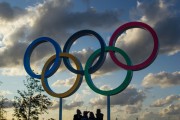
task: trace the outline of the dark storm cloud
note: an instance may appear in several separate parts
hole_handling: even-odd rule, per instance
[[[15,32],[11,34],[7,37],[5,36],[3,41],[11,42],[11,45],[6,46],[7,48],[0,53],[0,57],[5,59],[0,61],[2,62],[0,64],[2,68],[10,65],[6,63],[7,58],[12,67],[15,65],[22,65],[23,53],[31,41],[39,37],[43,36],[47,36],[52,38],[56,40],[62,46],[69,37],[74,33],[79,30],[84,29],[99,29],[103,31],[107,31],[121,24],[120,17],[120,13],[116,11],[108,11],[100,12],[93,8],[90,8],[84,11],[79,12],[75,12],[71,10],[74,4],[70,1],[60,0],[55,0],[53,1],[47,1],[43,3],[28,9],[25,15],[28,19],[32,19],[32,24],[24,24],[16,28]],[[180,37],[178,33],[180,26],[177,22],[180,20],[176,10],[171,8],[169,4],[176,4],[172,2],[171,3],[165,2],[157,1],[151,1],[149,5],[145,2],[139,5],[137,9],[140,11],[142,16],[140,21],[144,22],[148,24],[155,29],[158,35],[160,43],[160,52],[168,54],[175,54],[180,50],[180,46],[179,41]],[[124,35],[120,37],[116,45],[127,52],[134,64],[141,62],[150,55],[152,50],[153,44],[152,38],[149,33],[142,30],[137,29],[133,29],[128,31]],[[45,45],[41,45],[40,49],[34,51],[32,60],[37,61],[44,58],[48,55],[54,53],[54,48],[50,48]],[[112,61],[108,57],[106,60],[107,64],[103,66],[103,70],[99,72],[99,74],[104,73],[110,71],[117,70],[118,67],[114,65]],[[86,53],[73,53],[79,56],[84,55],[83,59],[94,51],[86,49]],[[19,49],[17,54],[17,48],[21,48]],[[8,54],[9,56],[5,55]]]
[[[172,16],[174,17],[169,17],[164,20],[157,23],[155,27],[155,29],[157,32],[159,37],[160,43],[160,52],[163,53],[173,54],[179,52],[180,50],[180,36],[179,32],[180,30],[180,26],[179,22],[180,20],[180,16]]]
[[[20,14],[24,13],[25,11],[26,10],[21,10],[23,9],[17,7],[13,7],[8,3],[4,2],[0,2],[0,20],[1,18],[6,20],[10,20],[19,15]]]
[[[141,15],[140,21],[150,25],[156,32],[159,40],[159,53],[164,54],[172,55],[178,53],[180,50],[180,35],[179,33],[180,29],[179,20],[180,22],[180,17],[178,9],[172,9],[171,7],[172,5],[176,6],[174,2],[170,2],[159,0],[154,0],[152,1],[145,1],[140,4],[137,8],[137,11],[136,11],[138,15]],[[153,48],[153,41],[152,37],[148,31],[137,29],[131,29],[126,31],[126,33],[119,37],[117,44],[117,47],[119,47],[123,49],[130,57],[134,64],[140,63],[144,61],[150,55]]]
[[[121,68],[117,66],[112,60],[109,55],[108,53],[106,59],[104,63],[98,71],[96,71],[95,75],[99,75],[107,73],[120,69]],[[89,48],[88,49],[84,49],[81,51],[73,52],[72,54],[80,60],[81,60],[82,64],[86,64],[87,59],[91,56],[94,51],[93,49]],[[98,61],[93,62],[95,63]]]
[[[22,58],[23,60],[22,54],[24,54],[24,52],[23,52],[25,49],[25,45],[23,44],[19,44],[16,46],[12,46],[14,47],[10,48],[14,50],[14,53],[11,53],[13,52],[9,50],[9,49],[4,51],[4,54],[6,55],[0,55],[2,59],[1,58],[0,66],[3,67],[10,67],[15,66],[21,64],[22,64]]]
[[[156,32],[158,36],[159,40],[159,50],[160,54],[164,54],[173,55],[179,52],[180,50],[180,35],[179,33],[180,29],[180,25],[178,21],[180,21],[180,17],[178,9],[172,9],[172,6],[175,6],[176,2],[172,1],[170,2],[158,0],[159,1],[156,0],[152,1],[145,1],[142,3],[137,7],[138,11],[137,11],[140,16],[141,14],[141,18],[140,21],[150,25]],[[142,29],[130,29],[125,32],[122,36],[120,36],[116,43],[116,46],[122,49],[128,54],[130,58],[134,65],[135,64],[142,63],[151,54],[153,47],[153,40],[151,35],[149,32]],[[118,67],[112,62],[111,58],[107,57],[106,62],[102,68],[99,72],[99,74],[105,73],[109,71],[113,71],[118,69]],[[121,57],[117,55],[120,59],[118,60],[123,61],[122,57]]]
[[[0,16],[7,19],[12,19],[14,16],[14,12],[10,5],[8,3],[4,2],[0,3]]]
[[[162,0],[152,0],[150,1],[147,2],[147,1],[142,2],[138,7],[137,5],[138,9],[137,7],[138,10],[139,8],[142,14],[140,15],[145,16],[146,16],[146,18],[147,20],[153,22],[151,21],[156,21],[164,18],[165,16],[166,18],[169,13],[164,13],[166,12],[166,8],[162,8],[165,7],[166,4],[169,4],[167,3],[162,2]],[[161,17],[159,16],[160,14],[161,16]]]
[[[47,36],[52,38],[59,42],[62,47],[63,45],[67,39],[71,35],[76,31],[87,28],[91,29],[100,28],[100,29],[111,28],[116,25],[120,23],[119,17],[120,17],[118,12],[112,11],[99,12],[93,9],[89,9],[85,11],[79,12],[75,12],[71,11],[71,7],[73,7],[73,5],[70,1],[62,0],[56,0],[54,1],[46,1],[43,3],[34,7],[30,7],[29,9],[26,9],[26,14],[23,14],[19,19],[23,19],[24,21],[23,22],[28,24],[23,24],[15,27],[15,31],[9,35],[5,37],[3,41],[6,42],[11,43],[4,47],[8,48],[4,50],[0,53],[0,57],[4,59],[0,62],[1,67],[20,65],[22,65],[22,61],[24,53],[26,49],[30,42],[39,37],[43,36]],[[54,49],[51,49],[45,45],[39,49],[35,51],[32,59],[35,61],[42,59],[48,55],[54,52]],[[5,5],[7,9],[5,11],[9,12],[13,14],[12,9],[7,3]],[[22,17],[28,17],[28,20],[32,18],[32,25],[31,25]],[[12,23],[14,22],[16,21],[12,21]]]
[[[10,41],[8,42],[12,45],[10,45],[4,49],[4,51],[0,53],[0,58],[2,58],[0,62],[0,66],[3,67],[11,67],[22,64],[23,56],[27,47],[27,44],[24,42],[19,42],[20,40],[25,38],[25,35],[23,29],[24,31],[24,28],[20,28],[20,29],[15,32],[15,33],[11,35],[10,39],[5,39],[6,41]]]
[[[111,11],[99,12],[91,8],[85,11],[79,12],[74,12],[70,10],[72,6],[73,6],[71,2],[63,0],[59,1],[55,0],[55,2],[46,2],[40,9],[40,13],[39,11],[40,16],[36,21],[32,28],[33,30],[29,37],[32,38],[44,35],[47,36],[54,37],[52,38],[57,38],[58,41],[62,43],[62,42],[66,41],[67,37],[69,37],[69,30],[73,31],[76,30],[87,29],[102,28],[100,29],[108,28],[112,28],[112,27],[120,22],[119,17],[120,14],[116,11]]]
[[[154,28],[156,31],[159,38],[160,46],[160,52],[163,53],[170,54],[174,54],[180,51],[180,33],[179,35],[180,27],[179,23],[180,19],[179,8],[175,9],[172,8],[175,7],[178,2],[179,1],[164,1],[160,0],[158,1],[154,0],[148,3],[144,3],[138,8],[142,10],[143,14],[149,24],[154,24]]]

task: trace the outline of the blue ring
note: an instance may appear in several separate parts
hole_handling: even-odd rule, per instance
[[[58,43],[52,39],[47,37],[41,37],[35,40],[30,44],[26,50],[24,57],[24,66],[26,71],[30,76],[34,78],[41,79],[41,75],[38,75],[33,72],[30,66],[30,58],[32,53],[35,48],[36,47],[40,44],[45,42],[49,42],[55,47],[56,55],[56,60],[55,58],[54,63],[52,67],[46,72],[45,77],[47,78],[51,76],[56,72],[59,67],[61,62],[61,58],[59,58],[59,54],[61,53],[61,49]]]
[[[73,43],[74,42],[79,38],[83,36],[86,36],[87,35],[96,37],[99,41],[101,46],[101,51],[100,56],[96,63],[92,66],[90,67],[88,71],[89,71],[90,75],[91,74],[97,71],[103,64],[105,60],[106,56],[106,54],[105,49],[106,45],[102,37],[97,33],[91,30],[82,30],[80,31],[79,31],[72,35],[67,41],[64,46],[63,51],[65,53],[69,53],[70,48]],[[69,58],[63,58],[64,63],[67,68],[68,69],[72,72],[78,74],[84,75],[84,70],[78,70],[74,69],[70,63]]]

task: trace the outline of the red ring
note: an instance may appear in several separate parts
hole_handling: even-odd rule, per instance
[[[154,47],[152,52],[150,56],[143,62],[139,64],[133,66],[129,66],[122,63],[117,59],[114,52],[112,51],[110,51],[110,55],[113,61],[119,66],[127,70],[133,70],[135,71],[140,70],[147,67],[148,66],[154,61],[157,55],[158,51],[158,45],[159,47],[158,38],[156,32],[148,25],[144,23],[140,22],[131,22],[124,24],[117,29],[115,31],[111,37],[110,39],[109,46],[114,46],[117,39],[120,35],[121,34],[128,29],[135,28],[141,28],[150,32],[153,38],[154,42]]]

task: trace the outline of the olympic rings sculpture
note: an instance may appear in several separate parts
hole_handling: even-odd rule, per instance
[[[106,45],[102,37],[97,33],[91,30],[82,30],[78,32],[77,32],[70,37],[65,44],[63,49],[63,53],[58,43],[52,39],[47,37],[42,37],[35,40],[29,45],[25,53],[24,58],[24,66],[27,73],[32,77],[39,79],[41,79],[42,85],[45,91],[52,96],[60,98],[64,98],[69,96],[76,92],[80,86],[82,82],[83,76],[85,76],[85,79],[88,85],[93,91],[102,95],[111,96],[123,91],[129,84],[131,81],[133,73],[133,71],[137,71],[145,68],[149,66],[155,59],[158,53],[158,38],[155,31],[148,25],[144,23],[140,22],[131,22],[124,24],[117,29],[113,34],[110,39],[109,46],[106,46]],[[118,37],[119,36],[125,31],[132,28],[141,28],[147,31],[151,34],[153,38],[154,46],[151,54],[145,61],[141,63],[136,65],[132,65],[131,61],[127,54],[122,50],[119,48],[115,47],[115,43]],[[91,78],[91,74],[97,71],[103,64],[105,60],[106,56],[106,54],[109,50],[110,56],[114,62],[116,64],[126,70],[127,70],[127,73],[123,83],[116,88],[112,90],[107,91],[101,90],[94,85]],[[83,71],[82,65],[77,58],[70,54],[69,53],[70,48],[73,43],[74,42],[79,38],[87,35],[96,37],[100,44],[101,48],[95,51],[88,59],[85,65],[85,69]],[[53,92],[48,83],[48,78],[52,76],[57,70],[60,66],[62,59],[67,69],[76,74],[77,74],[77,76],[74,85],[67,91],[63,93],[57,93]],[[49,58],[45,64],[42,71],[41,75],[38,75],[34,73],[30,66],[30,58],[33,51],[39,44],[44,43],[44,42],[48,42],[52,44],[55,48],[56,54]],[[117,52],[123,56],[125,60],[127,65],[124,64],[119,61],[115,55],[115,52]],[[69,60],[69,57],[75,63],[76,67],[76,69],[73,68]],[[97,61],[94,65],[92,65],[93,63],[97,57],[99,57]]]

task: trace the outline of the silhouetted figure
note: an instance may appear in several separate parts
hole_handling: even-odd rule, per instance
[[[76,112],[78,113],[76,115],[75,113],[73,120],[81,120],[82,116],[81,114],[82,114],[80,110],[78,108]]]
[[[89,116],[89,120],[96,120],[96,119],[93,112],[90,112]]]
[[[103,120],[103,114],[102,114],[100,109],[97,109],[96,114],[96,120]]]
[[[85,111],[84,110],[83,115],[81,119],[82,120],[88,120],[88,115],[89,111]]]

